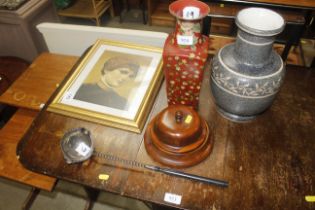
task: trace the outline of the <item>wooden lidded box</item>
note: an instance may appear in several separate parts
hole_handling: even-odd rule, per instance
[[[206,158],[207,158],[211,151],[213,144],[213,134],[210,130],[205,120],[201,118],[193,108],[182,105],[173,105],[168,107],[161,112],[152,120],[148,126],[144,136],[145,146],[148,153],[155,161],[168,166],[176,168],[180,168],[192,166],[197,164]]]

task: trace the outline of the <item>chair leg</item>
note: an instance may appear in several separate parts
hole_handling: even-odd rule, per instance
[[[110,15],[113,19],[114,15],[114,7],[112,2],[111,0],[111,5],[109,9],[110,9]]]
[[[140,0],[140,3],[139,3],[142,11],[143,21],[144,26],[146,23],[145,8],[145,1],[144,0]]]
[[[32,188],[26,199],[23,204],[22,209],[23,210],[29,210],[32,204],[36,198],[39,193],[40,193],[40,189],[33,187]]]
[[[127,10],[128,11],[130,11],[130,5],[129,0],[126,0]]]
[[[118,4],[119,16],[120,20],[119,18],[119,21],[121,24],[123,20],[123,16],[124,4],[123,0],[119,0]]]
[[[206,16],[203,20],[203,25],[202,34],[206,36],[209,36],[211,27],[211,23],[212,19],[210,16]]]
[[[98,16],[96,19],[96,24],[97,26],[101,26],[100,22],[100,18]]]
[[[294,25],[292,25],[289,32],[290,36],[286,43],[283,51],[281,56],[284,62],[287,58],[289,54],[290,50],[293,45],[293,44],[298,43],[301,37],[304,27],[304,25],[298,24]]]

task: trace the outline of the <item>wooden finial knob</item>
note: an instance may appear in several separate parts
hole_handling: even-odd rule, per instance
[[[176,123],[181,123],[183,119],[183,112],[181,111],[176,111],[175,113],[175,117]]]

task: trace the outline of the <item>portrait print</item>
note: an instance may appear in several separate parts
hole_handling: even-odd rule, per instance
[[[135,56],[122,53],[118,53],[111,51],[106,51],[100,60],[100,64],[95,67],[88,78],[83,83],[75,94],[74,99],[84,101],[90,103],[113,108],[123,110],[128,110],[129,105],[128,98],[130,102],[139,87],[144,71],[149,65],[152,59],[152,58],[144,56]]]
[[[138,118],[144,119],[144,115],[147,115],[153,102],[152,99],[156,93],[162,80],[162,49],[144,46],[139,46],[126,43],[116,42],[105,40],[98,40],[88,53],[82,60],[69,79],[48,108],[48,110],[59,113],[93,121],[111,126],[139,132],[143,126],[144,122],[139,122]]]

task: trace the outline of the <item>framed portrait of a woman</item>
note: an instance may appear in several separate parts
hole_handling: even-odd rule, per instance
[[[144,124],[162,80],[162,49],[153,47],[136,45],[128,43],[110,41],[108,40],[98,40],[84,57],[48,107],[48,111],[54,112],[81,119],[83,119],[106,125],[139,133],[142,131]]]

